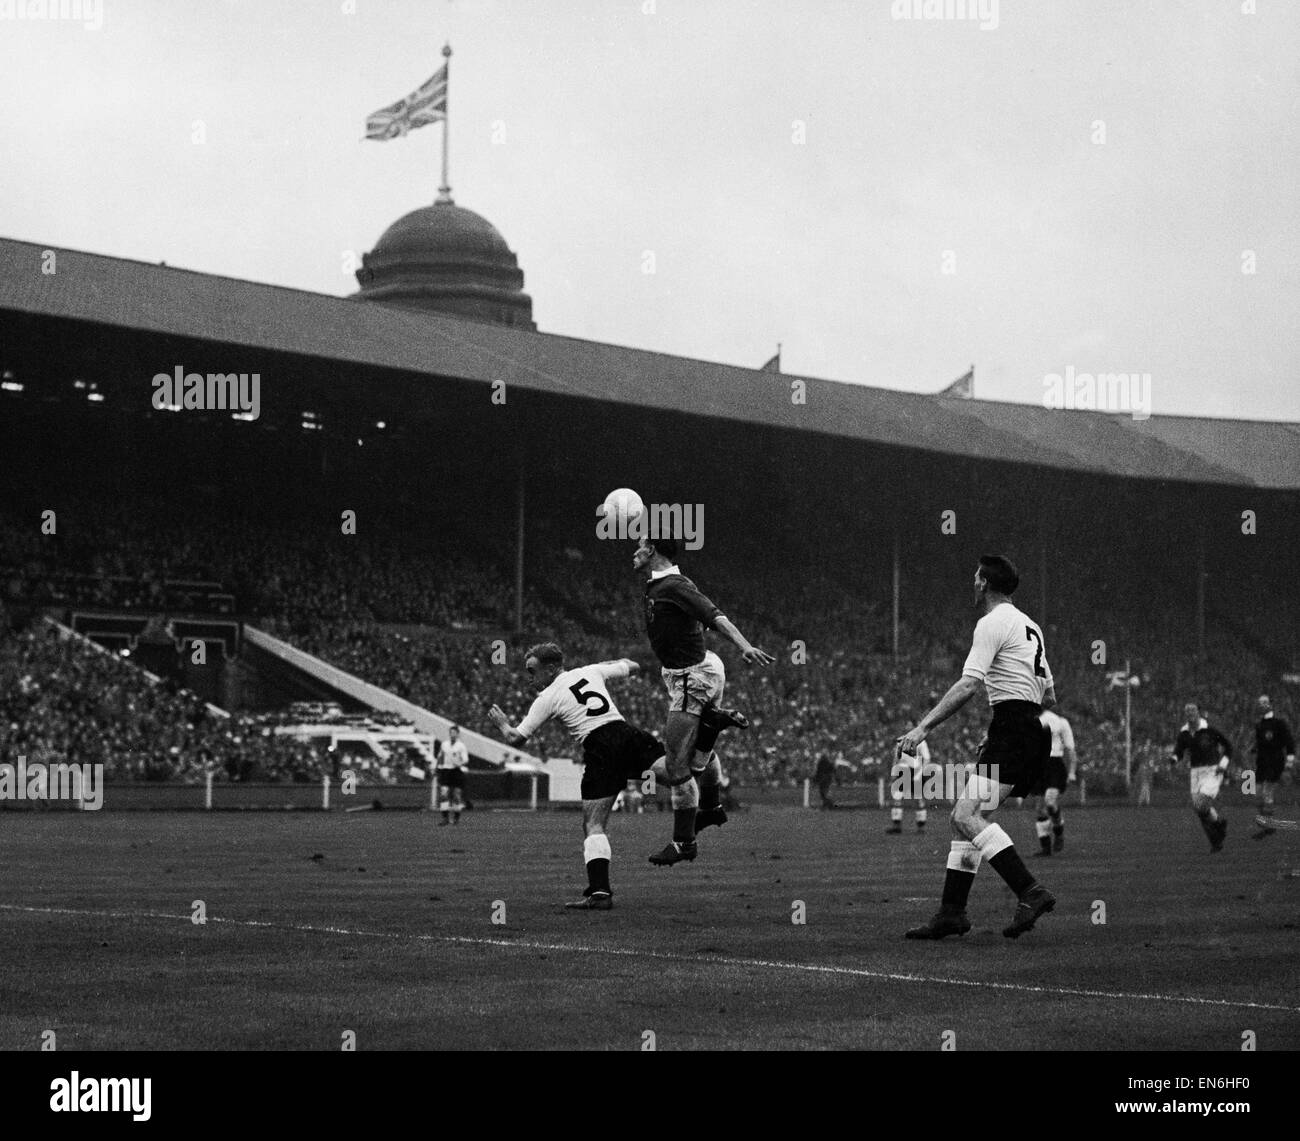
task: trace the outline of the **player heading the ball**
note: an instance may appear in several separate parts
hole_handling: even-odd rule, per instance
[[[704,631],[707,627],[723,634],[739,649],[746,663],[766,665],[774,661],[773,655],[752,645],[714,603],[677,567],[678,543],[674,538],[642,538],[633,556],[634,569],[647,576],[644,598],[645,621],[650,644],[659,662],[670,702],[665,728],[666,763],[674,817],[672,842],[649,859],[652,864],[667,866],[697,858],[697,824],[725,822],[720,803],[721,764],[712,744],[716,736],[701,719],[712,712],[743,729],[748,723],[741,714],[719,709],[725,687],[725,669],[719,656],[706,647]]]

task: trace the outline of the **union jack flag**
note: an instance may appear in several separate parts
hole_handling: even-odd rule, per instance
[[[416,128],[446,119],[447,106],[447,67],[445,63],[433,76],[407,97],[370,115],[366,122],[366,138],[383,141],[399,137]]]

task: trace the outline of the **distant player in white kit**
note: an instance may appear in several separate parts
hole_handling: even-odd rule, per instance
[[[903,833],[904,801],[911,799],[915,805],[914,819],[917,832],[923,832],[927,822],[927,806],[924,794],[924,781],[931,765],[931,756],[928,744],[922,740],[917,747],[916,755],[910,756],[905,754],[897,759],[891,774],[891,825],[885,830],[889,834],[899,834]]]
[[[1054,682],[1045,656],[1041,629],[1010,601],[1020,579],[1013,563],[1000,555],[981,555],[973,585],[981,614],[962,676],[928,714],[896,743],[898,755],[914,754],[931,729],[958,711],[984,682],[993,716],[973,772],[969,774],[950,817],[955,838],[949,856],[940,909],[930,921],[906,932],[906,938],[935,940],[971,930],[965,906],[981,860],[987,860],[1019,899],[1011,922],[1002,933],[1012,939],[1031,929],[1039,916],[1053,909],[1057,900],[1027,869],[1006,832],[983,816],[1008,797],[1023,796],[1041,782],[1051,738],[1039,719],[1045,703],[1055,704]]]
[[[652,735],[625,722],[605,685],[609,680],[628,677],[641,668],[634,660],[620,659],[564,670],[562,649],[554,643],[543,643],[526,650],[525,667],[540,691],[523,720],[515,728],[498,705],[493,705],[488,714],[507,742],[518,747],[552,718],[560,720],[583,747],[584,770],[581,787],[583,805],[584,857],[589,883],[582,899],[564,904],[570,910],[612,910],[612,892],[609,875],[612,853],[606,830],[613,804],[630,780],[639,782],[652,772],[657,783],[669,786],[663,744]]]
[[[436,763],[435,774],[439,787],[442,824],[447,824],[450,816],[458,826],[465,802],[464,793],[469,758],[467,748],[459,738],[459,727],[453,724],[449,730],[448,742],[444,745]]]
[[[1077,780],[1077,757],[1073,732],[1068,720],[1052,710],[1045,710],[1039,719],[1052,735],[1051,752],[1047,763],[1037,811],[1036,829],[1040,847],[1036,855],[1047,856],[1061,852],[1064,846],[1064,827],[1060,801],[1069,784]]]

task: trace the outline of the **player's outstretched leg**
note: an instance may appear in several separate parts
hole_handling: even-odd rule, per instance
[[[721,785],[722,773],[720,761],[716,752],[710,752],[702,767],[693,771],[699,791],[699,801],[695,818],[695,831],[697,836],[705,828],[711,826],[720,826],[726,823],[728,817],[721,805]],[[701,755],[697,752],[696,757],[698,762]]]
[[[921,799],[915,811],[915,825],[918,833],[924,832],[927,823],[928,815],[926,802]]]
[[[699,789],[699,802],[695,819],[696,835],[706,827],[724,825],[728,816],[721,805],[721,764],[714,747],[720,734],[729,728],[747,729],[749,723],[747,717],[735,710],[720,709],[710,703],[702,709],[696,741],[693,770]]]
[[[583,853],[588,880],[582,899],[565,903],[565,909],[596,911],[612,910],[612,892],[609,875],[612,852],[605,829],[616,795],[583,801],[584,837]]]
[[[728,816],[721,805],[721,762],[714,748],[719,736],[729,728],[744,730],[749,727],[748,718],[738,710],[721,708],[713,701],[702,707],[695,745],[695,758],[693,769],[699,788],[700,797],[695,822],[696,835],[705,827],[725,825]]]
[[[1259,781],[1258,811],[1254,823],[1256,828],[1251,834],[1253,839],[1263,839],[1275,833],[1276,829],[1273,823],[1273,818],[1275,810],[1275,783],[1271,781]]]

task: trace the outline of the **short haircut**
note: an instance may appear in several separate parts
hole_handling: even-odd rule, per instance
[[[678,544],[676,539],[669,537],[652,539],[651,545],[658,554],[675,561],[678,555]]]
[[[547,664],[562,665],[564,658],[563,652],[559,645],[553,642],[547,642],[534,645],[525,652],[525,662],[531,658],[536,658],[539,664]]]
[[[1010,560],[1000,555],[981,555],[979,561],[980,569],[989,588],[1001,594],[1010,595],[1017,589],[1020,580],[1017,569]]]

